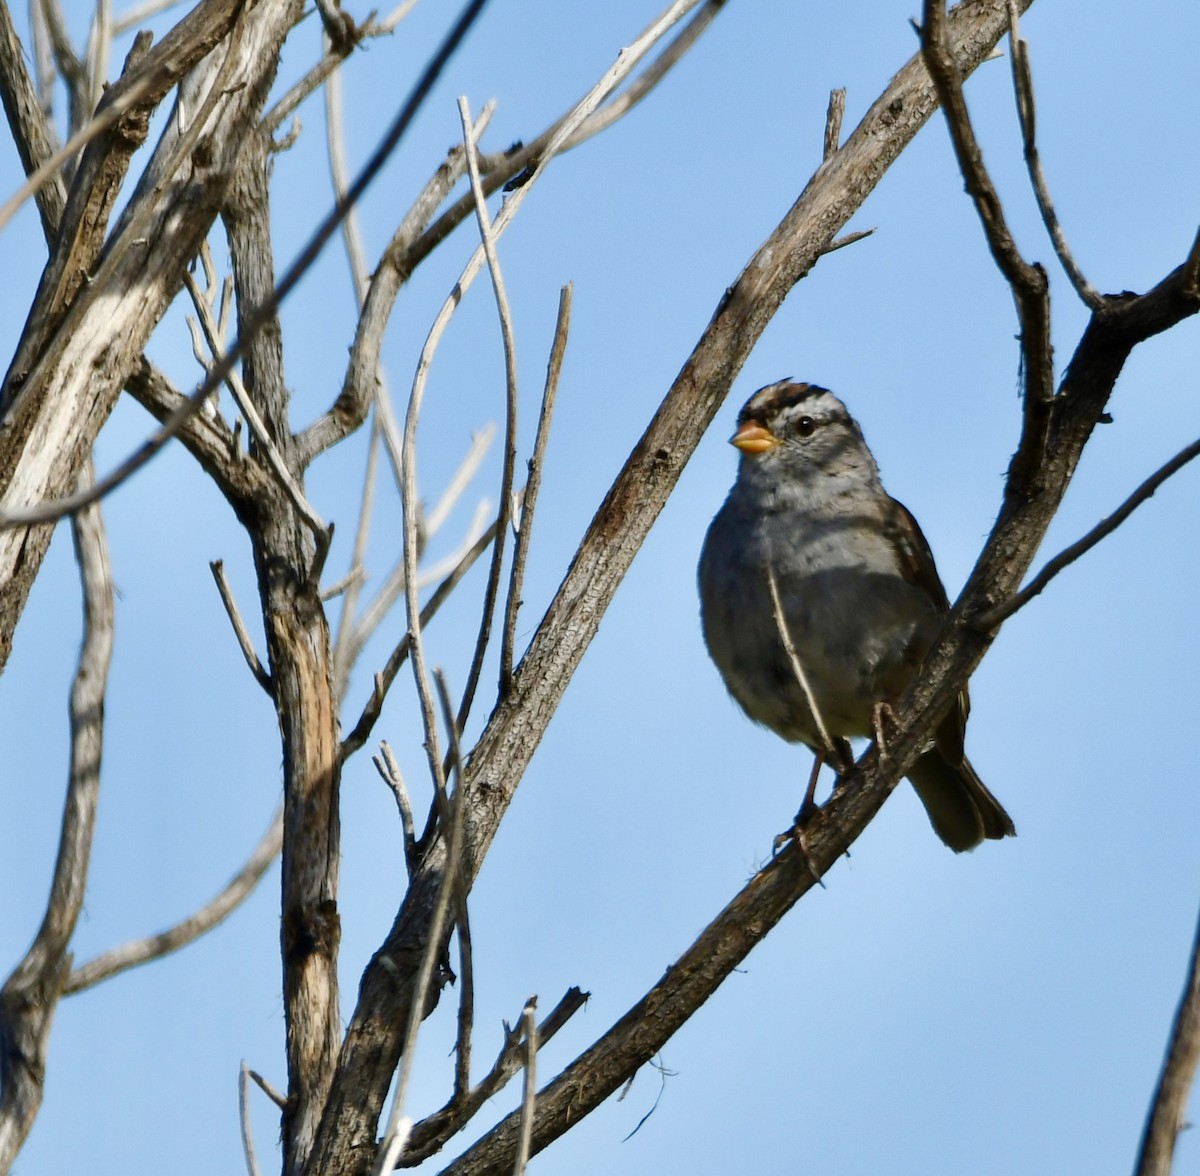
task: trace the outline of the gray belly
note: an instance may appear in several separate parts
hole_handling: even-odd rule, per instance
[[[939,623],[925,597],[893,572],[852,565],[813,570],[800,559],[791,574],[776,572],[776,584],[788,633],[807,687],[806,691],[782,641],[773,609],[764,561],[752,545],[738,552],[725,545],[727,558],[720,562],[708,555],[707,548],[700,569],[703,630],[708,648],[732,695],[750,717],[786,739],[817,746],[821,741],[808,699],[811,694],[830,737],[871,735],[871,714],[876,703],[895,699],[904,689],[928,649]]]

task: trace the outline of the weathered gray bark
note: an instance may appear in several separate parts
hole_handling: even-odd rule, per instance
[[[85,271],[71,266],[74,288],[64,300],[56,297],[57,281],[42,294],[55,305],[51,330],[44,330],[36,313],[26,330],[41,340],[33,355],[20,348],[21,366],[10,371],[2,394],[3,428],[0,432],[0,512],[19,510],[63,495],[76,484],[80,468],[153,329],[181,285],[183,273],[212,224],[244,138],[260,112],[277,65],[279,46],[301,12],[299,0],[265,0],[244,12],[236,0],[207,0],[158,48],[109,93],[110,102],[148,78],[147,96],[163,94],[233,26],[235,34],[203,63],[194,78],[222,84],[202,108],[205,87],[196,86],[196,101],[177,107],[136,190],[108,241],[98,269],[91,270],[99,239],[89,233],[90,245],[71,254],[84,257],[88,282],[78,283]],[[41,524],[0,530],[0,672],[6,664],[15,628],[49,542],[52,526]],[[93,146],[98,154],[121,139],[119,128]]]

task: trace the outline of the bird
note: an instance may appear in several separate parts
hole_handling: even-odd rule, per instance
[[[876,463],[859,426],[838,397],[824,387],[785,379],[759,389],[741,409],[731,442],[740,452],[736,481],[705,535],[698,568],[701,625],[707,649],[731,695],[747,716],[788,741],[805,744],[816,756],[798,825],[813,813],[812,797],[822,760],[831,760],[840,773],[851,765],[850,737],[881,737],[882,718],[915,676],[951,607],[927,541],[911,512],[885,492]],[[983,783],[963,752],[969,701],[965,688],[908,774],[936,833],[955,853],[973,849],[984,841],[1016,835],[1011,817]]]

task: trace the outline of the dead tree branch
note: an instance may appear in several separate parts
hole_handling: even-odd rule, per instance
[[[1175,1145],[1179,1135],[1186,1125],[1184,1120],[1189,1093],[1200,1061],[1200,923],[1198,923],[1192,946],[1188,979],[1171,1030],[1167,1052],[1145,1127],[1134,1176],[1170,1176]]]
[[[246,900],[279,854],[282,842],[282,813],[277,813],[271,824],[242,867],[216,896],[193,914],[172,927],[157,934],[129,942],[102,954],[71,971],[63,986],[63,995],[73,995],[127,970],[163,957],[191,944],[224,921]]]
[[[99,791],[105,693],[113,643],[114,600],[106,537],[98,506],[90,508],[76,519],[73,531],[83,594],[84,634],[70,701],[71,743],[69,777],[58,850],[49,899],[40,929],[31,947],[0,990],[0,1170],[8,1171],[33,1123],[42,1099],[48,1041],[54,1012],[65,989],[71,962],[69,947],[84,900]]]

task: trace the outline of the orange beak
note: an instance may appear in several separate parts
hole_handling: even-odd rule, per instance
[[[779,440],[765,427],[752,421],[747,421],[740,426],[730,440],[731,444],[746,454],[759,454],[770,451],[780,444]]]

